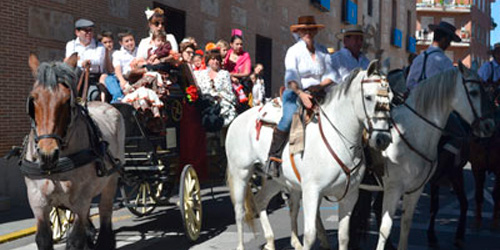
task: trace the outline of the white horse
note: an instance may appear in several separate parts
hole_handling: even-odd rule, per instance
[[[316,232],[316,216],[322,196],[334,196],[340,200],[339,205],[340,222],[339,227],[339,239],[340,249],[347,249],[349,216],[358,196],[358,187],[364,172],[364,157],[362,147],[362,133],[364,128],[368,129],[370,145],[380,149],[386,148],[391,140],[388,133],[389,103],[391,96],[387,82],[378,74],[377,63],[372,62],[367,71],[354,72],[345,83],[331,88],[321,106],[320,118],[305,127],[305,151],[290,157],[288,144],[283,151],[282,175],[278,181],[268,182],[260,191],[256,201],[261,221],[267,241],[266,249],[274,249],[274,238],[265,209],[271,197],[283,187],[288,188],[295,202],[291,209],[293,235],[291,244],[297,248],[301,247],[297,235],[296,220],[301,190],[304,207],[305,226],[304,249],[310,249],[315,242]],[[243,250],[243,222],[244,214],[247,222],[252,222],[255,203],[248,182],[255,170],[256,165],[262,165],[266,162],[271,141],[272,129],[268,127],[262,127],[260,139],[258,141],[255,125],[259,112],[259,108],[253,108],[238,116],[229,127],[226,140],[226,152],[228,161],[227,176],[234,208],[238,233],[238,249]],[[350,181],[340,165],[344,164],[351,170]],[[321,126],[325,136],[326,143],[321,139]],[[292,159],[296,164],[295,172],[292,166]],[[333,157],[338,157],[338,162]],[[321,226],[320,231],[325,231]],[[330,152],[327,143],[331,148]]]
[[[468,123],[473,125],[473,133],[485,136],[493,131],[494,126],[492,120],[482,120],[481,103],[483,98],[487,98],[481,88],[478,76],[460,63],[458,69],[453,69],[430,78],[420,83],[418,87],[411,91],[405,105],[401,105],[391,110],[394,125],[391,130],[393,141],[382,154],[385,159],[385,172],[383,177],[384,193],[383,210],[377,249],[383,250],[392,227],[394,215],[399,201],[403,195],[403,215],[401,221],[401,231],[398,249],[404,250],[408,249],[408,238],[413,215],[418,200],[426,183],[432,175],[437,158],[437,146],[450,113],[454,110]],[[423,117],[418,117],[417,113]]]

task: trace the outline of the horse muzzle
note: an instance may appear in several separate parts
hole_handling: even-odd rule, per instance
[[[41,170],[46,171],[48,171],[56,167],[57,163],[59,159],[60,152],[58,148],[55,149],[50,152],[46,152],[38,148],[37,151],[39,156],[40,162],[40,166]]]
[[[473,128],[473,134],[479,137],[490,137],[494,135],[496,125],[494,120],[490,118],[486,119],[483,119],[479,121],[477,126],[472,126]]]
[[[392,137],[390,133],[391,132],[374,131],[371,136],[369,140],[369,146],[377,150],[385,150],[389,145],[392,141]]]

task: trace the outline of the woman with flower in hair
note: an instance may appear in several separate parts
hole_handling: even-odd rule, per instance
[[[242,31],[238,29],[233,29],[231,38],[230,43],[231,48],[227,52],[224,62],[224,66],[226,70],[230,72],[233,88],[238,95],[239,103],[245,103],[249,100],[243,90],[242,79],[248,77],[251,73],[251,59],[249,53],[243,50],[243,44]]]
[[[141,40],[138,47],[137,58],[141,58],[146,60],[148,56],[148,50],[154,46],[152,38],[152,34],[156,31],[161,30],[165,30],[165,21],[164,12],[161,8],[156,8],[152,10],[146,10],[145,12],[148,22],[149,32],[149,36]],[[167,40],[170,44],[173,52],[178,52],[178,45],[174,35],[172,34],[167,34]]]

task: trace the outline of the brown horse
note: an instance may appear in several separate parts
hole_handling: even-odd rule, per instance
[[[496,133],[493,137],[486,140],[473,140],[470,145],[471,155],[469,160],[471,164],[475,182],[475,200],[476,204],[475,217],[475,228],[479,229],[482,225],[482,211],[484,198],[483,193],[485,180],[487,171],[495,174],[495,182],[492,194],[494,202],[494,207],[491,228],[497,231],[500,227],[500,147],[500,132],[498,129]]]
[[[100,225],[99,235],[95,247],[97,249],[115,249],[115,242],[111,224],[112,206],[117,184],[118,174],[112,170],[120,162],[124,162],[124,151],[125,129],[123,119],[118,110],[108,104],[100,102],[89,102],[87,109],[76,102],[76,92],[77,77],[74,70],[77,60],[76,55],[71,56],[66,63],[57,62],[40,64],[36,56],[32,54],[29,59],[29,65],[36,79],[28,101],[28,110],[32,120],[32,129],[25,143],[21,169],[25,175],[25,182],[27,186],[29,202],[36,219],[37,230],[36,242],[39,249],[53,249],[53,245],[49,214],[52,207],[64,207],[75,213],[75,221],[67,241],[66,249],[88,249],[94,247],[90,234],[89,211],[92,198],[100,194],[101,196],[99,205]],[[92,133],[100,130],[99,142],[106,141],[107,143],[94,144]],[[102,148],[98,149],[95,145],[107,145]],[[88,117],[92,117],[94,126]]]

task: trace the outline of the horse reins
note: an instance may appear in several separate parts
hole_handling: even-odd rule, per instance
[[[88,88],[89,83],[90,67],[88,64],[87,66],[85,66],[84,70],[80,77],[77,87],[77,96],[79,94],[83,83],[83,89],[81,98],[82,102],[82,103],[86,103],[86,99]],[[85,80],[85,81],[82,80],[86,79]]]

